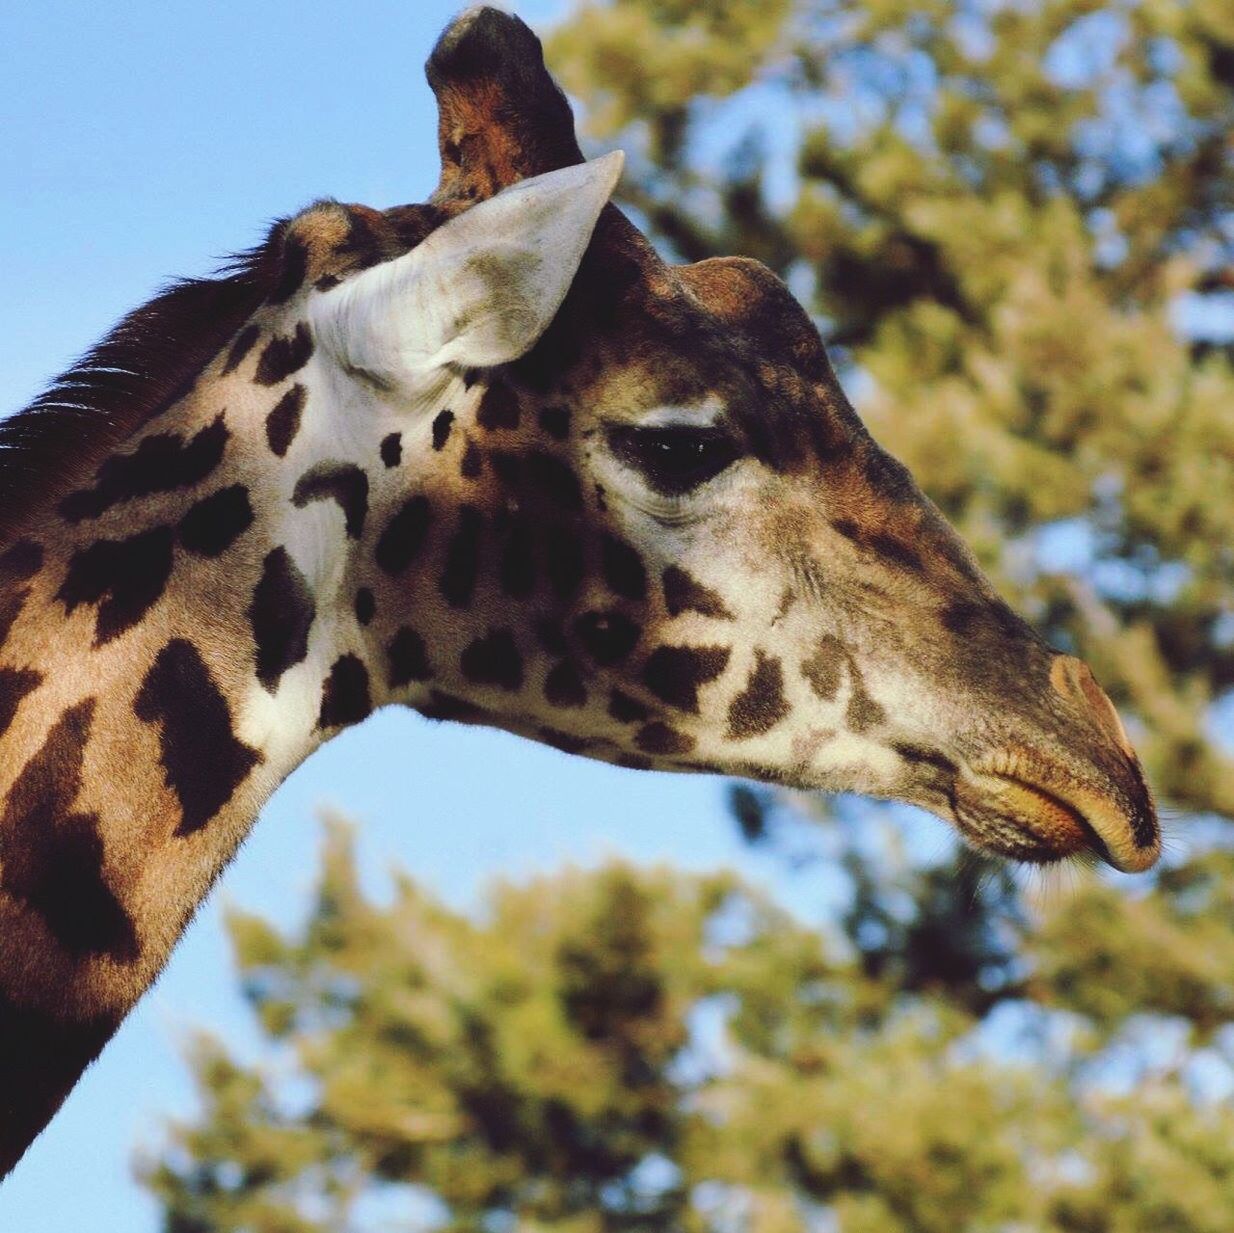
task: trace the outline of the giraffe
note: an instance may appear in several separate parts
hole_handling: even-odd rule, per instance
[[[643,770],[718,772],[801,788],[852,791],[913,802],[950,820],[972,846],[1028,863],[1095,854],[1125,872],[1150,868],[1160,851],[1154,801],[1116,711],[1083,662],[1052,650],[1000,600],[967,549],[903,468],[871,439],[840,389],[815,326],[779,280],[757,262],[736,257],[669,266],[610,201],[623,168],[620,153],[584,162],[567,102],[545,68],[538,39],[517,17],[479,7],[450,24],[426,65],[439,106],[440,185],[427,203],[380,210],[323,200],[273,227],[265,242],[215,278],[179,283],[133,313],[33,404],[0,427],[0,1176],[12,1168],[151,981],[274,788],[322,743],[383,705],[407,705],[432,718],[499,727],[568,752]]]

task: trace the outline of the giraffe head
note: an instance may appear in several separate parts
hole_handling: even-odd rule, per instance
[[[234,765],[237,784],[257,763],[272,769],[385,703],[407,704],[430,716],[493,725],[575,753],[639,768],[725,772],[785,785],[864,793],[918,803],[952,821],[976,847],[1033,862],[1093,851],[1126,871],[1151,866],[1160,846],[1152,797],[1113,707],[1082,663],[1054,652],[999,599],[965,547],[905,470],[870,438],[839,387],[814,324],[782,283],[759,263],[738,258],[669,266],[612,204],[621,155],[583,162],[567,103],[545,70],[537,39],[517,18],[480,8],[454,22],[427,66],[440,106],[441,183],[430,204],[381,211],[322,202],[277,228],[238,278],[135,313],[95,358],[117,400],[131,400],[123,349],[155,320],[187,319],[174,344],[193,379],[145,394],[155,412],[127,452],[86,460],[54,508],[70,529],[71,560],[54,596],[68,614],[96,606],[95,661],[122,677],[132,663],[120,637],[145,620],[185,663],[229,657],[221,711],[252,756]],[[176,587],[180,611],[198,613],[189,629],[158,598]],[[138,700],[138,719],[166,724],[162,711]]]
[[[430,715],[497,726],[570,751],[637,767],[725,772],[795,786],[867,793],[918,803],[950,819],[975,846],[1034,862],[1092,850],[1124,870],[1153,863],[1160,843],[1151,795],[1113,707],[1080,661],[1055,653],[999,599],[962,543],[903,468],[870,438],[839,387],[814,324],[781,282],[757,262],[737,258],[668,266],[608,200],[620,173],[620,155],[583,163],[566,102],[544,69],[537,40],[517,19],[483,8],[464,15],[443,36],[428,65],[441,110],[442,181],[430,207],[385,216],[419,241],[404,254],[354,270],[356,212],[315,210],[293,223],[285,240],[300,283],[270,327],[275,336],[313,335],[297,438],[285,449],[293,507],[333,497],[330,533],[348,548],[332,595],[314,601],[347,607],[352,628],[326,674],[321,718],[327,729],[390,699]],[[291,522],[283,573],[301,572]]]

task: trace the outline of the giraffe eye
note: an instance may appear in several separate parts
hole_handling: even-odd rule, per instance
[[[638,470],[650,487],[665,496],[681,496],[713,478],[730,465],[741,453],[736,441],[724,430],[713,427],[699,428],[682,425],[643,427],[612,425],[607,430],[608,443],[615,456],[624,464]]]

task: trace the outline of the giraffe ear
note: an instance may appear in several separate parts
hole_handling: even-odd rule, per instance
[[[364,271],[315,298],[313,322],[318,341],[348,368],[361,370],[397,387],[417,374],[450,365],[481,368],[511,362],[530,350],[555,316],[575,276],[601,212],[619,180],[625,156],[617,151],[596,160],[555,170],[518,183],[446,222],[408,254]]]

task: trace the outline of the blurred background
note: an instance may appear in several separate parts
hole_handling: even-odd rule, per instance
[[[538,28],[594,155],[620,145],[630,156],[620,200],[674,260],[744,252],[772,265],[811,309],[865,421],[955,522],[1013,604],[1057,645],[1086,657],[1120,709],[1166,812],[1168,854],[1159,872],[1134,879],[1074,868],[1041,873],[989,865],[959,850],[942,824],[912,810],[599,767],[504,737],[384,713],[326,747],[283,787],[162,979],[0,1194],[0,1229],[142,1233],[323,1233],[329,1231],[843,1233],[1060,1230],[1069,1233],[1227,1233],[1234,1225],[1234,195],[1234,11],[1225,0],[549,0],[510,6]],[[8,293],[0,307],[0,405],[13,409],[170,273],[195,274],[259,237],[264,221],[324,194],[384,206],[425,197],[435,181],[434,109],[420,66],[454,4],[240,5],[70,4],[0,12],[0,232]]]

